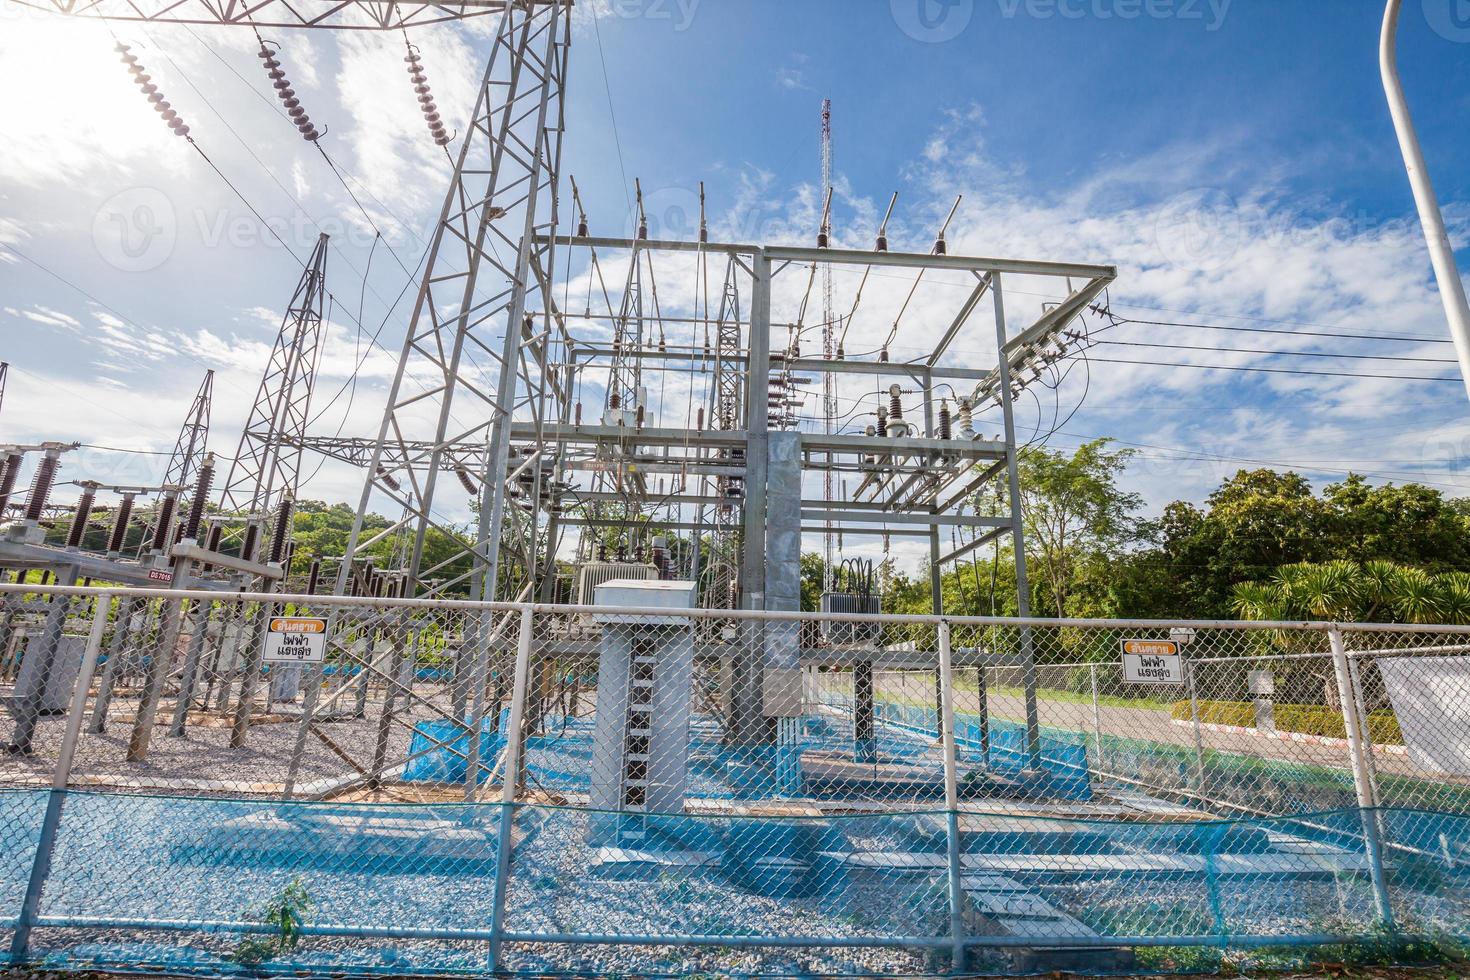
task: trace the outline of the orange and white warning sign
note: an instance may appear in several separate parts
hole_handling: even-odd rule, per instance
[[[327,621],[323,618],[309,617],[272,617],[268,624],[263,662],[285,664],[320,663],[324,661],[326,642]]]
[[[1183,661],[1179,654],[1181,644],[1172,640],[1136,639],[1123,639],[1121,643],[1124,681],[1128,683],[1164,685],[1182,685],[1185,681]]]

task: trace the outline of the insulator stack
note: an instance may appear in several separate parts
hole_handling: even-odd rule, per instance
[[[938,255],[945,255],[947,252],[947,243],[942,233],[936,240],[933,249],[933,254]]]
[[[938,430],[939,438],[943,440],[950,440],[952,437],[952,419],[950,410],[947,399],[941,401],[941,403],[938,414]]]
[[[314,143],[324,135],[324,131],[318,131],[310,119],[281,67],[281,62],[275,57],[276,53],[262,40],[258,54],[277,94],[292,121],[305,140]]]
[[[975,432],[973,426],[973,411],[969,398],[961,398],[959,402],[959,429],[961,437],[967,441],[975,439]]]
[[[880,232],[877,238],[875,250],[879,252],[885,252],[889,250],[888,239],[885,233]]]
[[[160,502],[151,547],[154,552],[164,553],[168,548],[172,526],[178,501],[177,492],[171,490],[164,495]]]
[[[420,108],[436,145],[445,147],[452,139],[444,125],[433,98],[417,47],[406,42],[408,53],[404,60],[406,64]],[[584,238],[586,232],[580,232]]]
[[[136,56],[131,53],[131,46],[118,42],[115,47],[122,61],[127,65],[134,82],[163,120],[176,135],[187,138],[191,129],[153,83]]]
[[[577,237],[585,238],[590,236],[589,224],[584,214],[579,219],[577,227]]]
[[[888,411],[881,403],[877,410],[877,417],[876,434],[880,437],[886,437],[887,431]]]
[[[901,396],[901,388],[897,385],[891,385],[889,392],[889,398],[888,415],[890,422],[898,422],[903,420],[903,412]]]
[[[84,484],[82,492],[77,503],[75,512],[68,536],[66,547],[71,548],[80,548],[87,529],[88,522],[94,505],[97,484]]]
[[[309,595],[315,595],[317,591],[319,584],[322,562],[320,556],[315,556],[312,561],[309,569],[305,593]]]
[[[376,474],[378,480],[391,490],[396,491],[401,490],[401,484],[386,468],[381,465],[377,467]]]
[[[205,549],[211,552],[218,552],[223,530],[222,525],[217,523],[210,526],[206,536]],[[207,572],[213,570],[213,565],[207,562],[202,564],[202,569]]]
[[[288,575],[293,566],[297,543],[293,538],[287,542],[283,559],[283,567]]]
[[[0,472],[0,519],[2,519],[9,504],[9,498],[13,495],[20,471],[23,458],[22,453],[13,452],[6,455],[3,472]]]
[[[107,548],[108,554],[119,554],[123,549],[135,502],[133,495],[129,493],[124,495],[117,508],[111,533]]]
[[[294,504],[294,497],[288,492],[282,496],[277,512],[275,520],[268,559],[270,563],[281,563],[285,555],[285,548],[290,536]]]
[[[259,536],[260,526],[255,520],[251,520],[247,525],[241,547],[240,556],[243,560],[253,561],[257,546]]]
[[[39,521],[42,516],[52,488],[59,463],[57,456],[47,454],[42,460],[37,470],[23,517],[29,521]]]
[[[194,493],[184,527],[183,538],[197,541],[202,523],[207,499],[211,489],[214,476],[215,458],[212,453],[206,456],[199,469]]]
[[[880,349],[879,360],[880,363],[887,363],[889,360],[889,352],[887,346],[885,345]]]
[[[474,483],[468,470],[463,463],[456,462],[454,466],[455,473],[466,492],[472,496],[478,495],[478,489]]]

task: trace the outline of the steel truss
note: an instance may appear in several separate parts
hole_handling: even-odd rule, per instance
[[[519,551],[526,571],[519,590],[530,589],[541,544],[536,510],[507,522],[507,480],[512,421],[521,409],[525,418],[542,419],[564,402],[550,370],[547,351],[562,326],[547,315],[539,323],[526,316],[528,294],[540,294],[548,285],[555,243],[544,233],[555,227],[557,174],[560,166],[565,77],[570,36],[570,2],[507,6],[501,11],[486,69],[435,232],[337,584],[339,594],[346,586],[352,561],[367,544],[360,531],[376,497],[386,497],[405,510],[414,540],[405,570],[407,595],[464,594],[493,599],[501,580],[501,550]],[[478,507],[477,527],[467,533],[438,510],[440,477],[452,472],[475,491]],[[425,542],[432,529],[454,544],[454,555],[425,567]],[[470,477],[454,448],[483,442],[486,466]],[[531,494],[539,492],[543,469],[535,459]]]

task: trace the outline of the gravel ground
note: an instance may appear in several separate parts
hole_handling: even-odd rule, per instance
[[[1302,972],[1264,972],[1215,974],[1220,976],[1253,977],[1262,980],[1378,980],[1463,980],[1467,975],[1465,966],[1418,968],[1345,968],[1326,964],[1323,968]],[[0,971],[0,980],[113,980],[127,974],[108,974],[17,968]],[[1183,975],[1150,974],[1133,978],[1119,977],[1114,980],[1182,980],[1186,977],[1197,980],[1200,973]],[[1079,974],[1056,973],[1048,975],[1055,980],[1085,980]],[[711,977],[711,972],[696,968],[688,971],[685,976]],[[149,980],[171,980],[170,975],[162,973],[148,973]],[[626,974],[617,974],[618,980],[634,980]],[[588,974],[593,977],[610,977],[614,974]],[[391,980],[392,974],[384,976],[383,980]],[[536,976],[528,973],[527,980]]]

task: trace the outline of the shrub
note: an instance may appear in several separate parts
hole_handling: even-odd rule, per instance
[[[1345,739],[1346,729],[1342,715],[1338,710],[1321,705],[1275,704],[1274,719],[1276,730]],[[1200,700],[1198,705],[1201,723],[1250,728],[1255,727],[1255,708],[1252,702]],[[1392,710],[1370,712],[1368,719],[1369,736],[1375,744],[1404,745],[1403,736]],[[1191,705],[1187,699],[1173,703],[1172,716],[1175,720],[1191,721]]]

